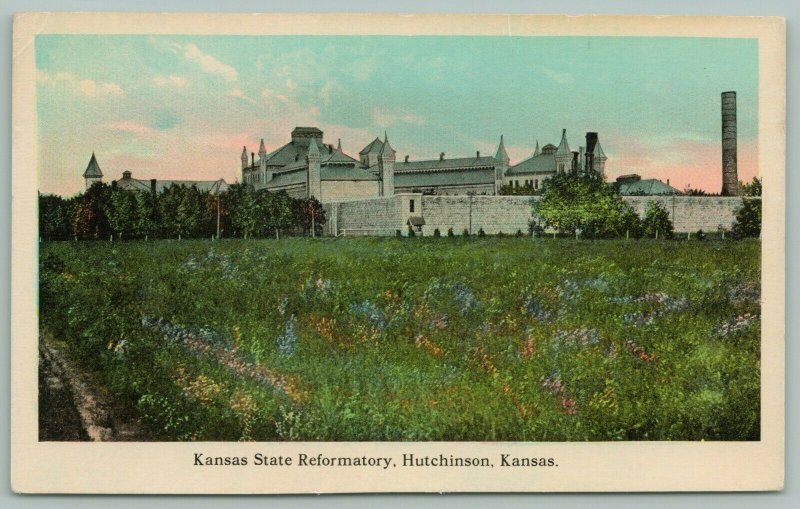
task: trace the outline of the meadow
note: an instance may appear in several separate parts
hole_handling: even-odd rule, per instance
[[[760,243],[756,240],[652,241],[442,237],[191,241],[45,242],[40,245],[40,326],[135,412],[157,440],[261,440],[346,441],[377,440],[601,441],[618,440],[759,440]]]

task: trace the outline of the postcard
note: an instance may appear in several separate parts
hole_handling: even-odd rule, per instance
[[[23,493],[245,493],[707,491],[781,490],[784,478],[785,24],[783,18],[467,15],[26,13],[15,16],[13,37],[12,488]]]

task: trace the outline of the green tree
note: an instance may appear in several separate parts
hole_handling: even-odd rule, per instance
[[[732,228],[733,235],[738,238],[753,237],[760,237],[762,220],[762,183],[761,179],[754,177],[750,183],[740,183],[739,191],[742,198],[742,205],[737,209],[736,214],[735,222]]]
[[[150,191],[144,191],[140,190],[132,192],[136,202],[136,220],[134,226],[135,235],[141,238],[153,238],[158,235],[160,223],[159,211],[158,194]]]
[[[106,213],[110,192],[109,186],[101,182],[96,182],[85,192],[73,200],[71,223],[73,234],[81,239],[106,239],[110,234],[110,229]]]
[[[546,180],[543,185],[542,198],[535,204],[534,211],[543,221],[545,225],[564,233],[573,234],[577,232],[586,237],[600,237],[621,236],[625,235],[625,204],[615,188],[605,183],[600,175],[594,174],[585,177],[566,174],[558,174]]]
[[[326,221],[325,212],[320,202],[315,197],[310,198],[295,200],[295,224],[301,228],[305,232],[311,231],[313,236],[321,235],[323,230],[323,226]]]
[[[57,195],[45,195],[39,194],[39,235],[44,239],[66,239],[71,237],[71,206],[70,202]]]
[[[260,216],[262,223],[262,235],[267,236],[274,235],[278,238],[281,231],[291,227],[294,219],[294,201],[283,191],[276,193],[271,193],[267,191],[262,191],[258,193],[258,199],[260,212]]]
[[[226,198],[230,212],[230,220],[234,235],[240,235],[246,238],[251,237],[257,234],[261,217],[259,208],[259,204],[253,187],[247,184],[236,184],[231,186],[226,194]]]
[[[106,208],[105,212],[108,219],[110,229],[117,238],[129,238],[134,236],[136,229],[138,210],[136,197],[133,192],[117,188],[112,188],[106,203]]]
[[[646,207],[645,215],[642,221],[643,234],[648,237],[669,238],[673,238],[673,224],[669,217],[669,213],[663,205],[654,201],[649,201]]]

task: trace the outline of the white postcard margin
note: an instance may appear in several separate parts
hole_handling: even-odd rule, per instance
[[[784,19],[771,17],[705,17],[338,14],[240,14],[28,13],[15,16],[13,42],[12,102],[11,441],[11,482],[16,493],[323,493],[404,492],[749,491],[782,489],[784,481],[785,203],[785,113],[786,51]],[[762,274],[761,440],[757,442],[606,442],[580,443],[462,442],[187,443],[134,443],[38,442],[37,189],[35,82],[35,36],[39,34],[233,34],[229,27],[236,27],[235,34],[270,35],[310,34],[329,35],[644,36],[758,38],[759,49],[759,167],[765,182],[763,201]],[[277,455],[382,456],[402,461],[402,454],[476,456],[498,457],[504,453],[528,457],[555,457],[558,468],[475,468],[245,467],[193,467],[193,455],[198,451],[210,456]]]

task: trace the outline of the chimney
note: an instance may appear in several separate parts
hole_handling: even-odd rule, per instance
[[[737,124],[736,91],[728,91],[721,94],[722,140],[722,189],[721,194],[724,196],[738,196],[738,191],[737,146]]]
[[[112,190],[117,188],[117,182],[116,180],[112,180],[111,185]]]
[[[480,151],[476,151],[476,158],[480,158]]]
[[[155,193],[156,191],[156,179],[152,178],[154,179],[150,179],[150,186],[151,192]]]
[[[666,183],[669,187],[670,183],[670,179],[668,178],[666,182]]]
[[[438,160],[442,161],[444,160],[445,154],[446,153],[442,152],[440,154],[440,159]]]
[[[254,160],[255,154],[254,152],[251,152],[251,164],[254,168],[255,164]]]
[[[127,171],[123,171],[123,180],[126,180],[131,179],[132,173],[130,170],[125,170]]]
[[[405,155],[404,162],[407,163],[409,162],[409,155]]]

